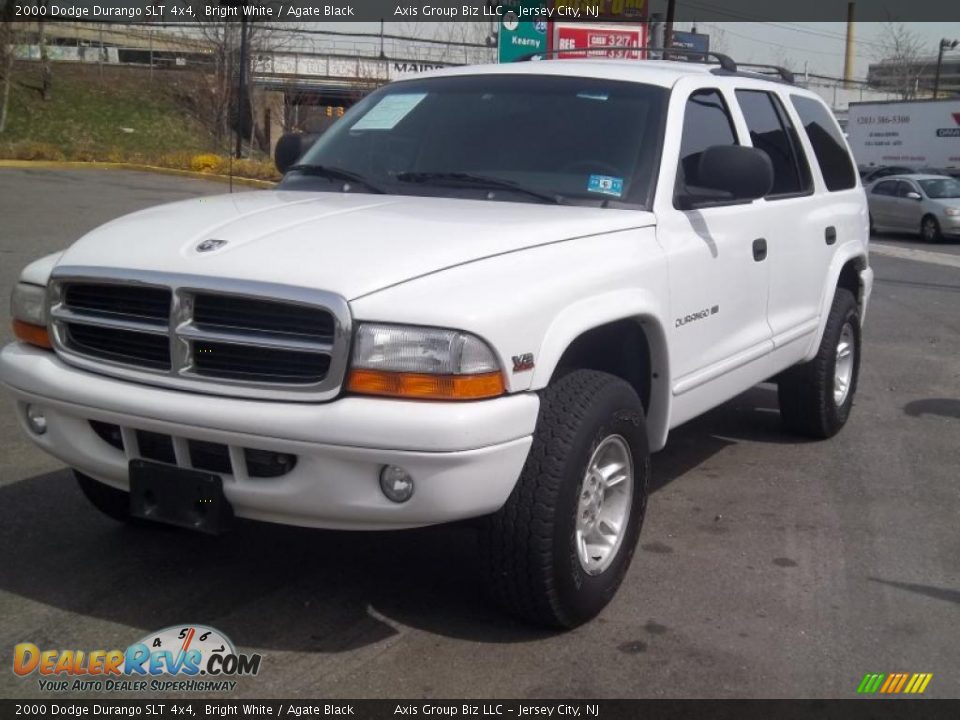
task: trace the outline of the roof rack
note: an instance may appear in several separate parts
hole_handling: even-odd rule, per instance
[[[714,72],[720,74],[736,74],[746,76],[762,76],[772,74],[761,72],[741,72],[740,67],[771,71],[783,81],[791,84],[795,84],[795,75],[790,71],[780,66],[749,63],[737,63],[730,57],[723,53],[692,50],[683,48],[668,48],[638,45],[615,48],[616,50],[626,52],[660,52],[663,60],[678,59],[690,61],[692,60],[710,64],[719,64],[720,68]],[[518,58],[515,62],[556,59],[551,57],[566,54],[610,53],[611,47],[593,47],[593,48],[559,49],[533,53]],[[623,58],[642,60],[649,58]]]
[[[763,70],[771,71],[779,76],[783,81],[791,84],[795,84],[795,76],[793,72],[783,67],[774,65],[751,63],[741,63],[739,67],[754,68],[761,71],[757,74],[768,74],[763,72]]]
[[[660,52],[666,55],[673,55],[688,58],[700,58],[702,62],[711,63],[710,58],[715,58],[722,69],[728,72],[737,72],[738,68],[736,63],[727,55],[721,53],[690,50],[679,48],[668,48],[649,46],[637,45],[612,48],[607,46],[587,48],[554,49],[549,51],[532,53],[520,57],[514,62],[520,62],[544,59],[548,59],[552,56],[563,54],[582,53],[609,53],[611,49],[624,52]],[[634,58],[639,60],[648,58]]]

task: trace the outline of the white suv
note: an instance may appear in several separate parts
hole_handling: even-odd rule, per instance
[[[721,65],[652,61],[570,60],[444,70],[383,87],[359,102],[290,169],[276,190],[205,198],[156,207],[117,219],[25,269],[11,301],[17,341],[2,350],[0,374],[34,443],[74,468],[81,488],[95,506],[118,519],[157,520],[213,533],[226,528],[232,516],[296,525],[357,530],[399,528],[479,518],[487,593],[504,607],[536,622],[570,628],[598,614],[618,588],[634,553],[647,502],[651,453],[664,447],[670,430],[760,382],[776,379],[785,426],[809,436],[830,438],[848,419],[857,383],[861,325],[871,289],[867,206],[847,145],[828,108],[812,92],[735,68],[726,58]]]

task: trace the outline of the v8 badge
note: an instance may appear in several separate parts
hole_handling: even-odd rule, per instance
[[[531,370],[535,367],[534,356],[532,353],[525,353],[520,355],[512,356],[513,366],[513,372],[515,373],[527,371]]]

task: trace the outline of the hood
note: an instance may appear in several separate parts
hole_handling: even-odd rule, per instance
[[[349,300],[413,278],[480,259],[557,241],[652,225],[654,214],[641,211],[440,198],[280,191],[262,191],[202,198],[155,207],[114,220],[84,236],[63,254],[59,265],[106,267],[214,276],[308,287],[335,292]],[[221,240],[227,243],[205,253],[196,249],[204,240]]]

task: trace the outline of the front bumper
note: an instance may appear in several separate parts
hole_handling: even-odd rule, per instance
[[[941,233],[946,236],[955,237],[960,237],[960,216],[950,216],[942,215],[940,219],[941,227]]]
[[[270,402],[209,396],[127,383],[70,367],[51,353],[14,342],[0,352],[0,380],[14,396],[21,425],[33,442],[65,463],[101,481],[121,489],[128,489],[128,461],[139,454],[134,431],[159,433],[173,438],[178,464],[190,466],[189,453],[183,450],[191,440],[228,445],[232,472],[224,475],[224,491],[237,516],[287,524],[340,529],[395,529],[447,522],[492,513],[504,504],[519,475],[531,445],[539,404],[536,394],[518,394],[492,400],[464,403],[419,402],[350,397],[323,404]],[[252,477],[246,470],[244,448],[297,455],[296,468],[279,478]],[[386,463],[402,466],[414,477],[416,492],[406,504],[391,503],[379,489],[379,471]],[[119,426],[124,432],[124,450],[113,447],[92,430],[90,419]],[[42,408],[47,420],[47,432],[39,436],[29,430],[25,417],[27,403]]]

